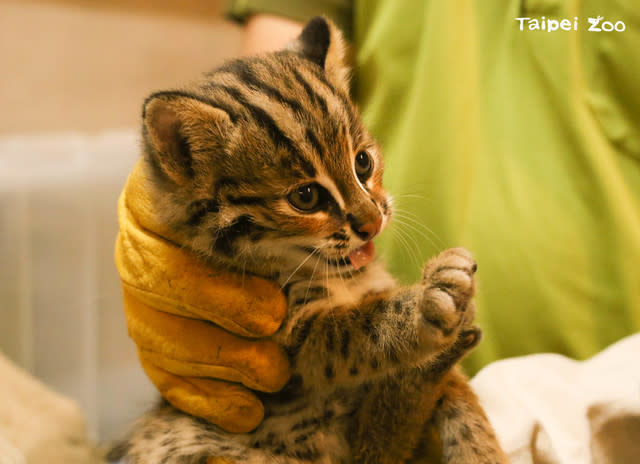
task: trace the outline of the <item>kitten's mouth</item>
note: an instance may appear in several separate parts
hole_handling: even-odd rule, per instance
[[[371,262],[375,254],[375,247],[373,241],[368,241],[362,246],[352,251],[347,257],[354,269],[356,270],[365,266]]]
[[[338,267],[345,267],[350,266],[357,270],[367,265],[373,260],[375,253],[375,247],[372,241],[370,241],[350,252],[347,256],[337,259],[327,259],[327,261],[330,265]],[[308,253],[313,254],[316,250],[312,248],[302,247],[301,248]]]

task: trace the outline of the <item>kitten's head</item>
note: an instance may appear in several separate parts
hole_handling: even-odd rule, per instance
[[[181,243],[209,259],[265,276],[295,270],[301,275],[332,273],[361,267],[372,259],[373,247],[370,241],[388,222],[391,201],[382,187],[382,158],[377,146],[364,127],[349,97],[348,75],[342,38],[335,26],[323,18],[315,18],[308,23],[299,37],[284,50],[256,57],[234,60],[208,74],[199,82],[183,90],[154,93],[145,101],[143,113],[143,130],[145,157],[156,209]]]

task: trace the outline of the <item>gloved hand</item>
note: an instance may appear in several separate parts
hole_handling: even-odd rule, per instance
[[[271,392],[280,390],[288,380],[290,373],[286,354],[272,340],[259,339],[275,333],[286,313],[286,300],[276,284],[256,277],[236,275],[214,269],[172,242],[170,231],[157,221],[145,183],[144,167],[141,160],[133,170],[121,195],[118,207],[120,230],[116,245],[116,264],[121,277],[125,311],[130,335],[137,345],[140,359],[145,372],[164,397],[177,408],[216,424],[229,432],[249,432],[262,422],[264,411],[262,403],[250,389]]]

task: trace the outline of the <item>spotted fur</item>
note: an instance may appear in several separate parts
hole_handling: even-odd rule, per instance
[[[168,225],[174,240],[213,264],[279,281],[289,302],[288,314],[274,338],[288,353],[295,373],[282,392],[261,394],[265,407],[265,421],[250,434],[230,434],[209,423],[187,415],[164,403],[140,419],[128,439],[113,455],[126,456],[130,464],[202,463],[210,456],[220,456],[244,463],[384,463],[425,462],[431,456],[442,456],[442,463],[506,463],[490,425],[462,374],[454,366],[480,340],[480,331],[472,325],[475,263],[464,249],[449,249],[427,263],[420,283],[400,288],[376,261],[357,269],[349,258],[389,222],[392,201],[382,186],[383,162],[377,145],[364,127],[349,97],[343,45],[339,31],[324,18],[314,18],[290,47],[275,53],[232,61],[208,74],[188,88],[154,93],[144,103],[143,136],[149,188],[163,222]],[[291,199],[292,192],[310,185],[322,194],[321,207],[304,212]]]

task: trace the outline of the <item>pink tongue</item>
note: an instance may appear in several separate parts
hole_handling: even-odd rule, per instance
[[[373,259],[375,252],[375,247],[372,241],[369,241],[359,248],[351,252],[348,256],[352,265],[356,270],[366,265]]]

